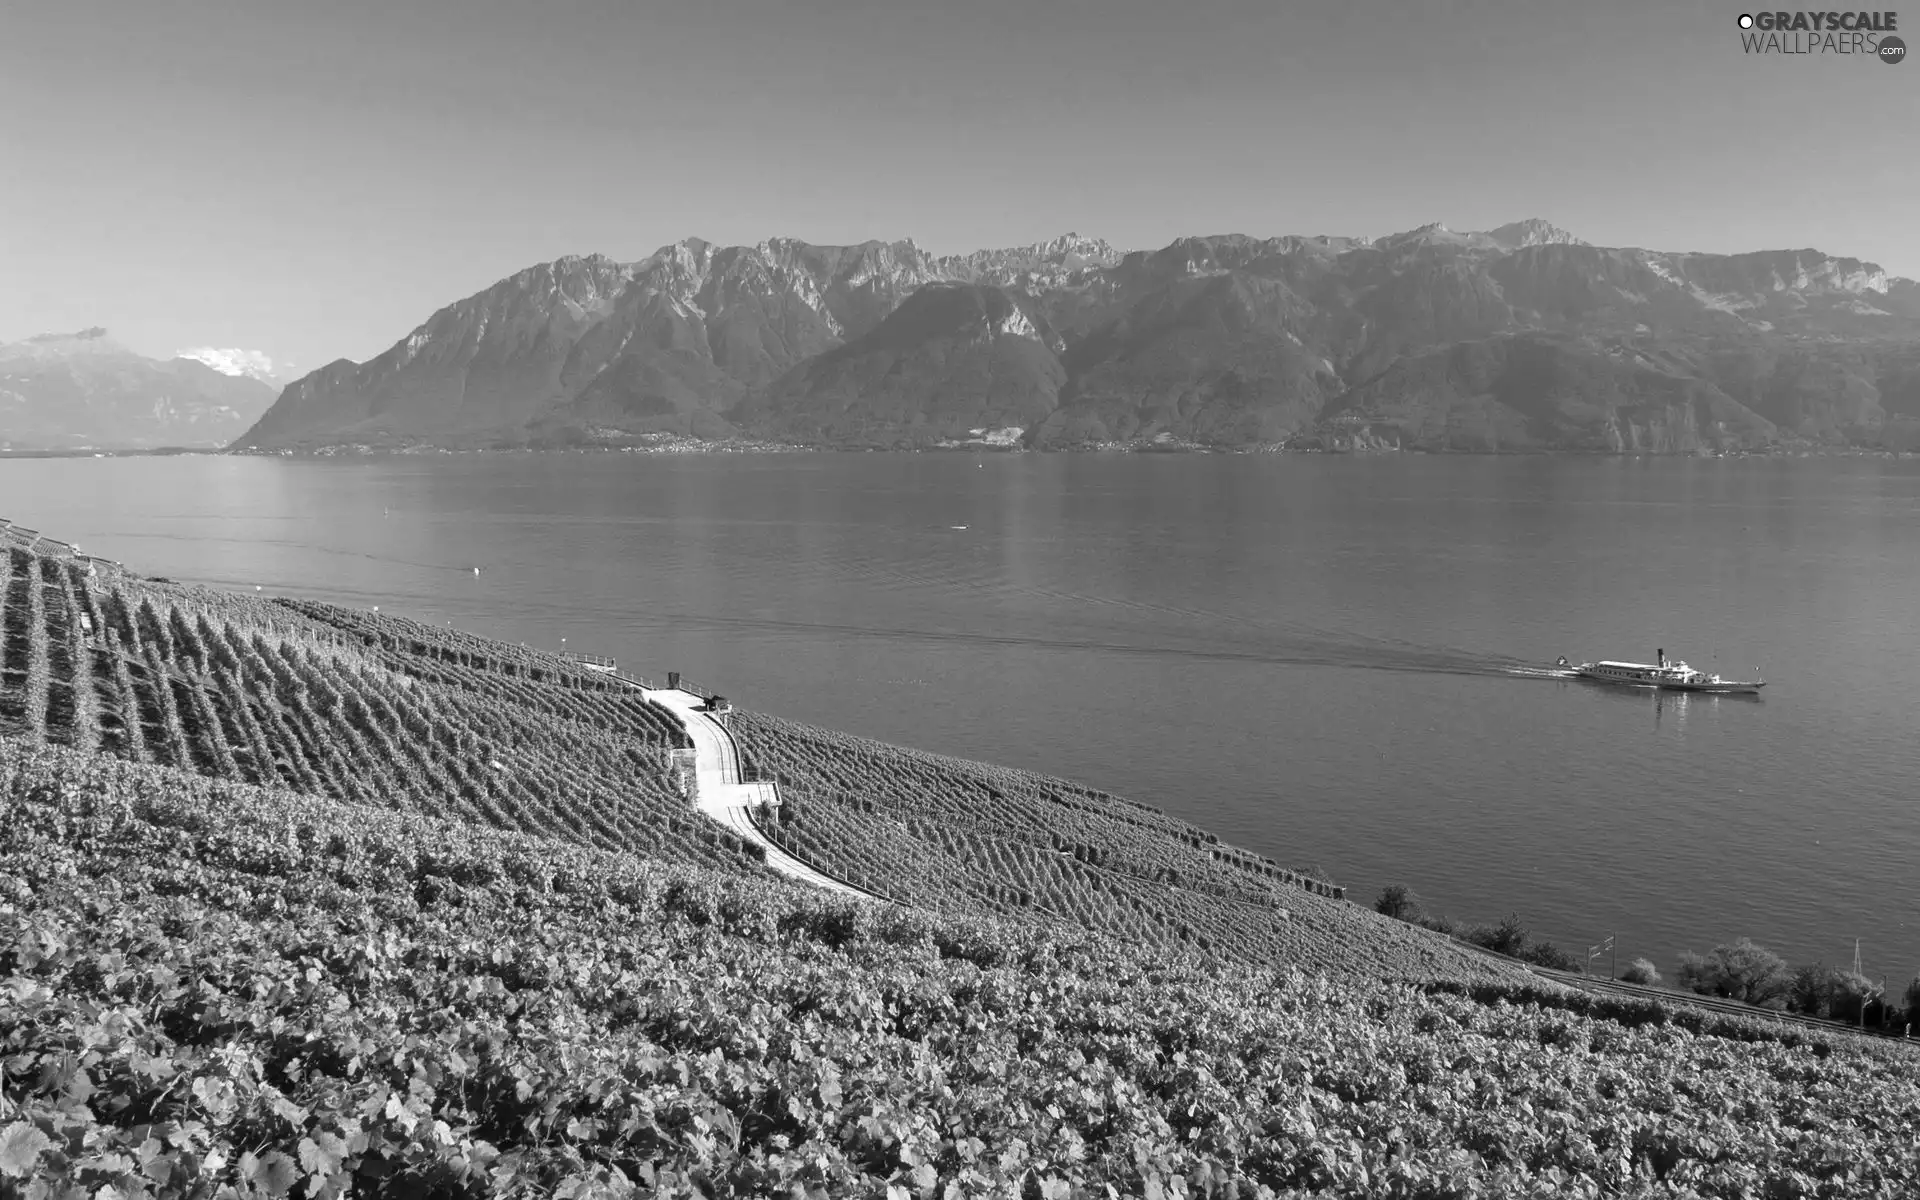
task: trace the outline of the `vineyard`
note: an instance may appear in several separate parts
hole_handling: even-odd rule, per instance
[[[0,732],[250,784],[274,785],[365,805],[449,815],[602,847],[750,869],[758,848],[696,815],[688,803],[670,755],[689,744],[678,720],[631,688],[559,658],[397,619],[316,604],[272,602],[97,570],[94,565],[12,546],[0,551]]]
[[[1920,1088],[1911,1049],[1644,1003],[1603,1010],[1600,999],[1535,985],[1348,982],[1197,954],[1132,947],[1061,924],[1052,930],[843,901],[778,883],[392,810],[0,738],[0,1197],[55,1197],[633,1196],[1448,1197],[1667,1196],[1900,1198],[1920,1192]]]
[[[1356,971],[1380,978],[1513,978],[1513,969],[1329,896],[1329,889],[1150,807],[1063,780],[905,749],[748,712],[737,712],[729,722],[750,774],[779,783],[785,803],[764,827],[770,839],[804,860],[870,890],[941,910],[1066,922],[1141,944],[1219,951],[1257,962],[1289,962],[1329,972]]]
[[[566,658],[388,615],[301,600],[269,600],[142,578],[98,563],[10,546],[0,558],[0,732],[245,783],[275,786],[375,807],[406,808],[618,850],[757,871],[760,848],[695,812],[671,752],[691,744],[676,718],[628,684]],[[944,912],[1074,925],[1150,945],[1228,952],[1243,958],[1398,977],[1511,975],[1511,969],[1332,898],[1332,890],[1149,807],[1056,779],[903,750],[748,713],[729,718],[749,772],[779,782],[786,804],[760,824],[767,838],[804,861],[879,895]]]

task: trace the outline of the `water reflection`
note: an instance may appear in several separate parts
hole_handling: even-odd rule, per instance
[[[1693,696],[1689,693],[1681,692],[1673,693],[1655,690],[1653,707],[1655,729],[1660,730],[1664,719],[1671,710],[1674,731],[1684,731],[1686,718]]]

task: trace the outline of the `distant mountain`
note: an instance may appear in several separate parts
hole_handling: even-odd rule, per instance
[[[967,438],[974,431],[1033,426],[1052,412],[1067,374],[1058,357],[1065,347],[1027,295],[985,284],[941,283],[921,287],[871,331],[804,362],[755,394],[734,414],[737,422],[772,435],[810,441],[904,444]]]
[[[225,375],[249,377],[278,388],[298,377],[301,373],[290,363],[277,363],[269,356],[262,352],[237,348],[218,348],[209,346],[177,350],[175,357],[198,361]]]
[[[1129,254],[1077,233],[1022,247],[935,258],[908,241],[827,248],[785,239],[725,248],[691,238],[631,264],[593,255],[533,267],[444,309],[384,354],[362,365],[340,361],[296,381],[237,446],[266,449],[352,443],[469,445],[614,439],[661,430],[714,438],[740,434],[825,445],[934,445],[1016,425],[1029,446],[1066,447],[1171,439],[1227,447],[1277,444],[1470,450],[1685,451],[1782,443],[1920,445],[1915,359],[1920,343],[1920,286],[1869,263],[1802,249],[1721,256],[1594,246],[1542,220],[1525,220],[1476,233],[1433,224],[1381,238],[1203,236]]]
[[[0,346],[0,449],[137,449],[167,446],[219,448],[249,428],[274,401],[274,389],[257,379],[226,374],[193,359],[158,360],[139,355],[111,339],[103,329],[97,327],[70,334],[47,334]]]

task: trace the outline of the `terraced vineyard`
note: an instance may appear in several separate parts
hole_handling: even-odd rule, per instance
[[[273,785],[379,807],[416,809],[606,847],[749,869],[757,849],[695,814],[676,782],[669,751],[690,744],[676,719],[629,688],[562,659],[397,619],[314,604],[284,604],[98,570],[82,562],[10,546],[0,553],[0,732],[247,783]]]
[[[1155,809],[1072,782],[904,749],[746,711],[729,718],[748,771],[779,784],[786,802],[767,832],[792,853],[865,888],[943,909],[1064,921],[1134,942],[1223,952],[1254,961],[1295,962],[1322,970],[1407,978],[1512,976],[1509,968],[1330,896],[1328,889]]]
[[[134,764],[0,737],[0,1195],[30,1197],[651,1196],[1426,1197],[1912,1197],[1920,1187],[1920,1089],[1910,1048],[1536,986],[1353,983],[1116,943],[1099,935],[857,904],[777,883]]]
[[[677,719],[627,684],[554,655],[388,615],[299,600],[269,600],[154,580],[11,546],[0,582],[0,731],[230,780],[470,820],[611,849],[759,871],[760,849],[698,814],[669,752],[690,744]],[[918,908],[1075,926],[1146,944],[1379,976],[1513,977],[1515,969],[1332,897],[1332,890],[1159,811],[1075,783],[906,750],[746,712],[731,719],[748,771],[779,782],[786,805],[761,827],[772,841],[828,873]]]
[[[749,713],[730,718],[749,770],[780,781],[788,803],[769,831],[804,857],[915,908],[833,898],[780,881],[676,791],[677,720],[624,685],[564,659],[385,616],[185,588],[0,541],[0,1197],[692,1196],[1514,1196],[1909,1197],[1920,1193],[1920,1094],[1912,1048],[1636,997],[1591,995],[1532,978],[1361,908],[1158,811],[1061,780],[916,752]]]

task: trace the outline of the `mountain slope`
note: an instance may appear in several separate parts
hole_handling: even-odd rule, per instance
[[[526,270],[440,312],[392,349],[363,365],[340,361],[295,383],[239,447],[262,448],[333,442],[449,441],[456,444],[522,438],[531,430],[581,427],[711,434],[730,431],[723,415],[752,389],[765,385],[792,367],[875,326],[920,285],[941,277],[930,258],[910,242],[822,248],[782,238],[752,247],[719,248],[692,238],[630,265],[599,256],[565,259]]]
[[[1022,247],[934,258],[909,241],[826,248],[786,239],[728,248],[689,238],[636,263],[570,258],[527,270],[443,311],[367,365],[338,362],[295,383],[236,448],[265,449],[359,442],[466,444],[599,440],[662,430],[708,437],[743,434],[816,444],[919,445],[1017,424],[1034,447],[1066,447],[1168,437],[1231,448],[1305,439],[1344,445],[1357,422],[1372,430],[1360,443],[1447,450],[1761,447],[1780,440],[1900,446],[1920,436],[1911,396],[1912,349],[1920,344],[1920,287],[1866,262],[1803,249],[1719,256],[1594,246],[1542,220],[1523,220],[1478,233],[1433,224],[1377,239],[1224,235],[1182,238],[1157,251],[1125,253],[1076,233]],[[1457,349],[1466,365],[1457,377],[1435,367]],[[1519,352],[1531,367],[1481,366]],[[1502,391],[1542,384],[1552,395]]]
[[[137,449],[170,446],[216,448],[225,445],[255,422],[273,401],[273,389],[256,379],[226,374],[192,359],[156,360],[131,352],[98,327],[71,334],[48,334],[0,346],[0,449]]]
[[[812,441],[854,441],[873,437],[899,444],[920,444],[968,435],[974,431],[1030,426],[1051,412],[1067,375],[1056,354],[1064,345],[1023,296],[989,285],[939,284],[923,287],[869,333],[814,358],[788,372],[743,407],[737,418],[760,431]]]
[[[1621,346],[1606,347],[1555,335],[1532,333],[1496,337],[1406,356],[1369,383],[1343,396],[1330,410],[1327,425],[1374,444],[1486,451],[1561,449],[1606,452],[1663,453],[1758,444],[1776,435],[1773,425],[1710,384],[1668,369],[1646,354]]]

